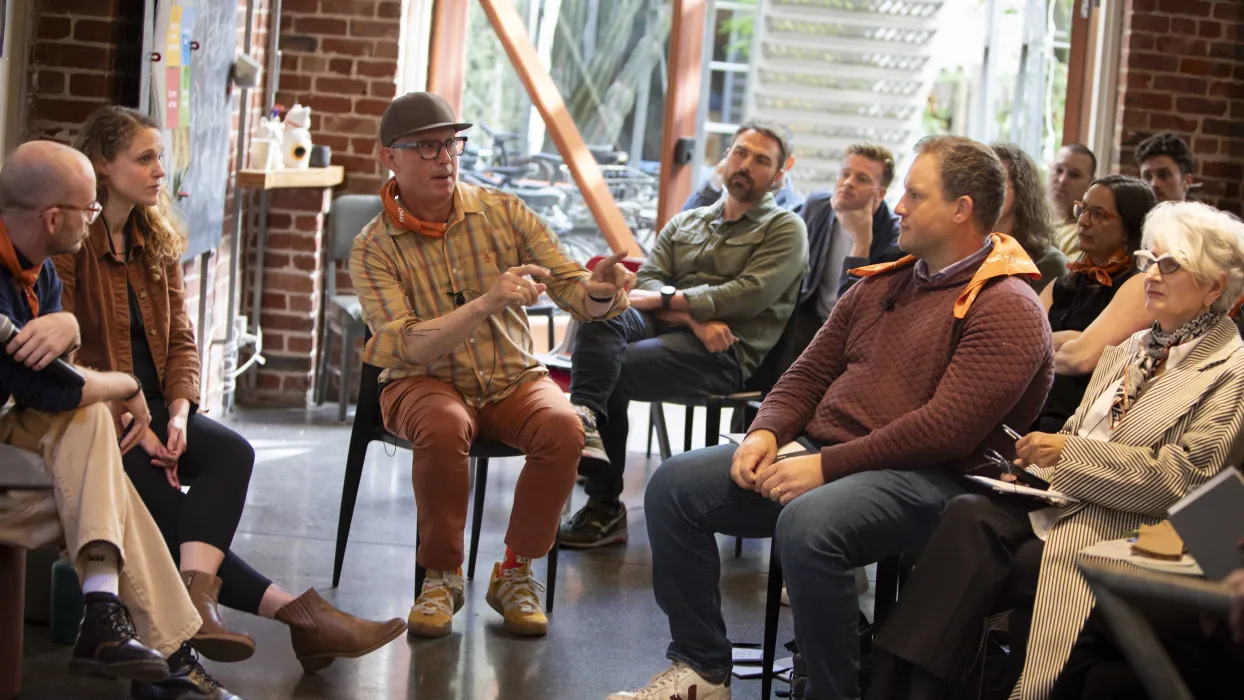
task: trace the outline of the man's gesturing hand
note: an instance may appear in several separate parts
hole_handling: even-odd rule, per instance
[[[612,254],[598,263],[593,270],[590,278],[583,284],[589,296],[595,299],[615,298],[619,291],[629,288],[633,284],[634,274],[618,263],[627,255],[626,250]]]
[[[549,277],[551,273],[548,269],[537,265],[523,265],[507,269],[500,277],[496,284],[484,296],[492,313],[498,312],[508,307],[527,306],[534,305],[539,297],[546,289],[546,285],[532,281],[528,276],[538,276]]]

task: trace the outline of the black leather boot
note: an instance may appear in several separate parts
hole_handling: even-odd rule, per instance
[[[132,682],[130,697],[139,700],[241,700],[243,699],[227,690],[208,674],[198,660],[190,644],[186,643],[168,659],[169,675],[163,682],[154,683]]]
[[[136,631],[127,609],[114,594],[94,592],[86,594],[84,613],[70,663],[70,675],[109,678],[120,678],[151,682],[158,682],[169,676],[169,666],[162,655],[138,642]]]

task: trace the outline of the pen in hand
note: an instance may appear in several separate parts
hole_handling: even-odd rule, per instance
[[[1001,427],[1010,437],[1017,441],[1023,437],[1016,431],[1005,424],[1002,424]]]

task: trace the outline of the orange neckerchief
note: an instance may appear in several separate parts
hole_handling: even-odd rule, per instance
[[[1112,274],[1131,266],[1132,262],[1131,256],[1127,254],[1126,249],[1120,249],[1111,255],[1102,266],[1094,266],[1085,253],[1078,261],[1066,263],[1066,268],[1073,273],[1089,275],[1095,278],[1097,282],[1107,287],[1112,287]]]
[[[385,210],[393,224],[407,230],[415,231],[429,237],[436,238],[443,238],[447,227],[447,223],[432,223],[419,220],[401,205],[397,196],[397,183],[396,178],[392,178],[383,185],[380,192]]]
[[[2,220],[0,220],[0,264],[9,271],[13,278],[25,295],[31,310],[32,318],[37,318],[39,313],[39,304],[35,289],[35,285],[42,269],[41,263],[28,270],[21,268],[16,250],[13,245],[8,232]]]
[[[956,300],[954,307],[954,317],[962,320],[987,281],[995,277],[1018,275],[1027,275],[1035,279],[1040,279],[1041,273],[1027,254],[1015,239],[1006,234],[992,233],[989,237],[993,244],[993,249]],[[850,273],[858,277],[868,277],[913,265],[919,259],[911,254],[897,261],[851,269]]]

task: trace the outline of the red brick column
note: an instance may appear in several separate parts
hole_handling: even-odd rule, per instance
[[[1127,174],[1139,172],[1133,156],[1135,145],[1154,132],[1173,131],[1189,142],[1198,160],[1195,181],[1203,183],[1193,197],[1229,211],[1244,213],[1244,55],[1244,4],[1239,0],[1130,0],[1125,8],[1120,100],[1116,128],[1118,161],[1113,166]]]
[[[258,373],[253,391],[240,388],[240,396],[248,402],[293,406],[310,406],[316,369],[321,298],[325,216],[333,193],[330,189],[271,190],[268,220],[268,236],[264,259],[262,308],[260,322],[263,332],[263,353],[267,364],[249,371]],[[243,298],[243,314],[249,314],[253,303],[252,272],[248,272],[244,282],[248,291]],[[247,254],[247,269],[254,270],[255,250],[252,243]]]

